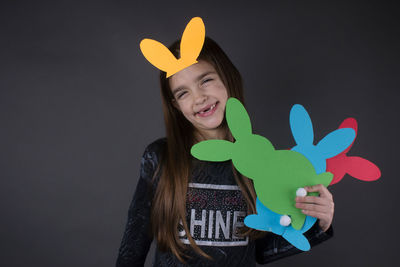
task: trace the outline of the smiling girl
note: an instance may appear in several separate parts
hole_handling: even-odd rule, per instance
[[[256,195],[251,180],[243,176],[234,169],[231,161],[221,162],[205,162],[197,160],[190,155],[190,147],[200,141],[210,139],[222,139],[234,141],[225,120],[225,107],[228,97],[235,97],[243,103],[243,87],[240,74],[226,55],[212,39],[206,38],[197,63],[185,68],[168,78],[164,72],[160,72],[161,91],[166,132],[166,137],[158,140],[147,146],[142,159],[140,177],[128,214],[128,220],[119,251],[117,266],[143,266],[152,240],[155,239],[157,247],[152,266],[255,266],[257,262],[261,264],[301,252],[279,236],[246,228],[243,223],[244,217],[256,213],[255,205]],[[306,214],[318,218],[317,223],[305,234],[312,247],[332,236],[331,224],[333,216],[333,197],[323,185],[317,185],[306,188],[310,192],[320,192],[318,197],[298,197],[293,203]],[[179,40],[170,47],[171,52],[180,59]]]
[[[175,108],[180,111],[183,115],[192,125],[197,130],[193,133],[199,138],[204,139],[225,139],[226,131],[222,124],[224,117],[225,104],[228,98],[228,92],[214,67],[206,61],[201,60],[196,64],[192,65],[178,72],[169,79],[169,85],[173,97],[172,102]]]

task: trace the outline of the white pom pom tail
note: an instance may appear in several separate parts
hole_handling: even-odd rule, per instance
[[[289,226],[291,223],[291,219],[288,215],[284,215],[280,217],[280,225],[285,226]]]
[[[307,195],[307,191],[303,188],[298,188],[296,192],[296,196],[303,197],[305,197]]]

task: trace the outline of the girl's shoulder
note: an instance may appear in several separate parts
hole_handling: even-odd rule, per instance
[[[167,142],[167,140],[165,136],[154,141],[148,145],[147,146],[143,155],[144,156],[148,156],[157,157],[159,160],[166,146]]]
[[[146,182],[149,182],[153,180],[154,176],[158,169],[160,164],[163,152],[166,146],[166,138],[164,137],[165,138],[160,138],[156,140],[151,143],[146,147],[141,160],[141,177],[148,181]]]

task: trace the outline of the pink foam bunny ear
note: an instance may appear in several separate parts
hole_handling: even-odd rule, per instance
[[[352,128],[355,132],[356,136],[352,144],[345,150],[340,154],[346,154],[351,148],[353,144],[354,143],[357,136],[358,126],[357,121],[353,118],[347,118],[341,123],[338,129],[345,128]]]
[[[345,175],[347,170],[346,160],[347,158],[346,154],[342,153],[332,158],[328,159],[327,160],[327,167],[326,172],[331,172],[334,176],[330,184],[331,185],[335,184],[342,180],[342,179]]]
[[[373,163],[368,160],[365,159],[360,157],[347,157],[346,161],[346,165],[348,165],[347,172],[349,175],[358,179],[365,181],[373,181],[379,179],[381,175],[381,172],[379,168]]]
[[[348,148],[338,155],[334,157],[327,160],[327,167],[326,171],[333,173],[334,177],[330,185],[335,184],[342,180],[342,179],[346,173],[355,178],[360,180],[367,181],[373,181],[379,179],[381,175],[380,169],[373,163],[364,158],[358,157],[349,157],[345,154],[351,149],[352,143]],[[352,128],[357,133],[358,128],[357,121],[353,118],[347,118],[340,124],[339,128]]]

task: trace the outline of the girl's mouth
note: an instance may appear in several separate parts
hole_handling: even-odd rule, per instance
[[[207,117],[212,115],[215,111],[217,106],[218,106],[219,102],[216,102],[216,103],[212,105],[208,108],[202,111],[196,113],[196,115],[200,116],[201,117]]]

